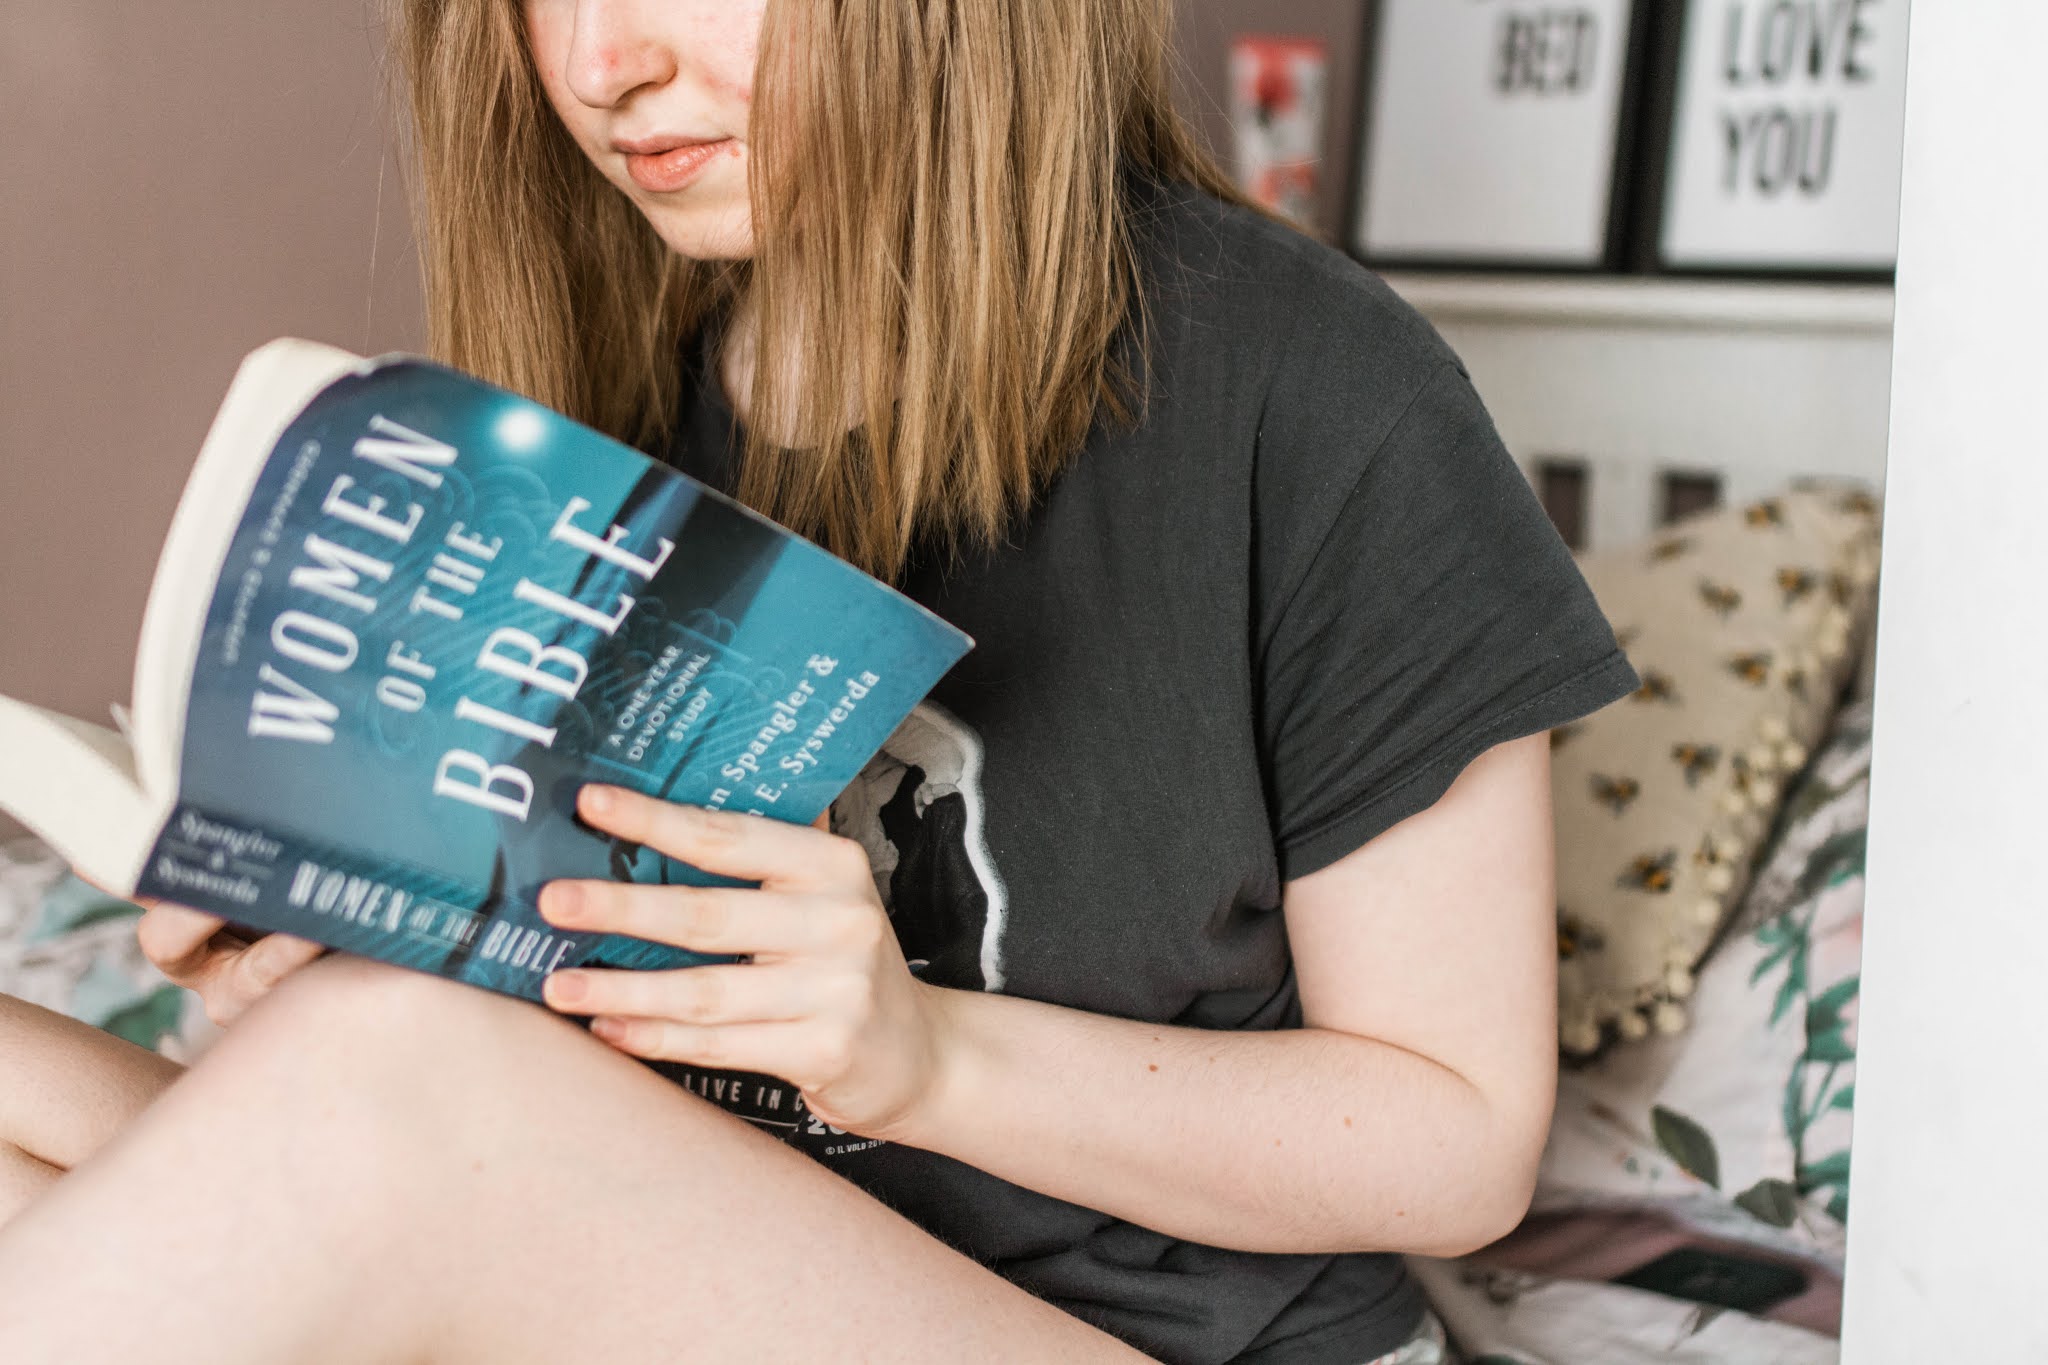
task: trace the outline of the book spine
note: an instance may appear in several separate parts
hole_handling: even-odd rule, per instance
[[[136,895],[199,909],[255,931],[288,933],[335,949],[535,1001],[549,972],[573,964],[664,969],[722,960],[615,935],[563,933],[541,919],[530,899],[507,894],[500,876],[489,886],[466,885],[418,868],[327,844],[184,803],[168,819],[143,868]]]

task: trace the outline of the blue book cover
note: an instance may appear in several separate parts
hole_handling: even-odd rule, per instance
[[[210,595],[186,699],[176,795],[137,881],[137,893],[534,1000],[550,970],[583,964],[659,969],[705,959],[622,936],[563,934],[539,918],[535,898],[545,881],[568,877],[711,885],[719,879],[579,824],[572,803],[584,783],[613,783],[681,802],[803,823],[816,819],[972,642],[906,597],[695,481],[532,402],[418,358],[394,357],[356,367],[326,386],[292,419],[265,459]]]

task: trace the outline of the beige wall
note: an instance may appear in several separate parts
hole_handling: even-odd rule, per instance
[[[401,186],[380,125],[376,41],[368,0],[0,0],[0,691],[101,720],[111,702],[127,698],[133,645],[156,552],[190,463],[239,356],[273,335],[298,334],[364,350],[418,345],[419,309]]]

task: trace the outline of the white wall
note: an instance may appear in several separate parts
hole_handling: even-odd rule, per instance
[[[1883,589],[1880,610],[1868,901],[1850,1217],[1844,1360],[1850,1365],[2047,1360],[2048,1177],[2042,1170],[2048,1043],[2048,877],[2041,860],[2048,797],[2048,467],[2042,393],[2048,382],[2048,92],[2039,59],[2048,48],[2048,6],[2011,0],[1949,0],[1914,7]]]
[[[1662,476],[1668,472],[1715,474],[1726,502],[1743,502],[1776,491],[1792,476],[1846,477],[1879,489],[1885,474],[1893,292],[1886,286],[1623,278],[1471,276],[1396,273],[1389,281],[1434,322],[1466,363],[1510,450],[1528,467],[1556,459],[1584,465],[1590,477],[1586,547],[1602,548],[1638,540],[1660,523]]]

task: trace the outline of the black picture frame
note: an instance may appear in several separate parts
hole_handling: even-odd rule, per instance
[[[1679,132],[1679,99],[1686,27],[1690,9],[1713,0],[1675,0],[1652,8],[1648,30],[1640,135],[1641,165],[1630,214],[1633,223],[1623,267],[1634,273],[1684,279],[1830,284],[1848,286],[1893,285],[1896,267],[1876,268],[1791,261],[1777,265],[1752,261],[1716,263],[1676,259],[1666,250],[1666,218],[1670,210],[1671,180]]]
[[[1343,246],[1357,259],[1376,269],[1472,273],[1598,275],[1628,269],[1636,257],[1647,202],[1638,187],[1644,172],[1644,107],[1654,54],[1653,35],[1659,13],[1672,7],[1657,0],[1630,0],[1626,8],[1629,28],[1612,135],[1614,142],[1612,172],[1607,183],[1603,238],[1594,257],[1581,261],[1507,252],[1479,255],[1454,250],[1390,252],[1373,248],[1365,239],[1366,191],[1369,178],[1376,98],[1387,54],[1381,35],[1387,0],[1368,0],[1362,8],[1362,56],[1355,117],[1357,138],[1344,183]]]

